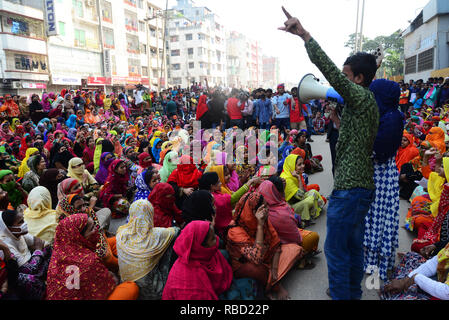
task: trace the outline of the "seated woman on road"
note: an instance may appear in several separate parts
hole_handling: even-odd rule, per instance
[[[21,205],[26,203],[26,201],[28,194],[22,187],[15,179],[13,172],[9,170],[0,170],[0,186],[1,190],[7,192],[10,203],[13,208],[17,208]]]
[[[101,185],[104,185],[108,176],[108,171],[109,167],[111,164],[115,159],[115,157],[113,153],[107,152],[105,152],[101,155],[100,160],[99,169],[95,176],[95,180]]]
[[[43,240],[49,243],[53,242],[56,229],[59,220],[57,211],[52,209],[52,202],[50,192],[45,187],[39,186],[31,191],[27,199],[28,207],[24,212],[24,219],[28,226],[29,232],[30,234]]]
[[[117,218],[128,215],[129,206],[129,202],[127,198],[129,175],[125,162],[121,159],[116,159],[111,164],[108,170],[109,174],[106,182],[100,190],[99,197],[104,207],[109,208],[112,212],[112,217]]]
[[[150,167],[144,171],[137,177],[136,181],[136,185],[137,189],[134,199],[134,201],[141,200],[147,200],[149,195],[157,184],[161,182],[161,179],[159,174],[154,168]]]
[[[154,227],[169,228],[173,226],[173,221],[175,220],[177,225],[181,226],[183,222],[181,215],[181,210],[176,206],[175,201],[175,192],[173,188],[170,184],[166,183],[158,183],[148,197],[148,199],[154,207]]]
[[[304,169],[304,160],[302,157],[295,154],[291,154],[286,158],[283,171],[280,177],[286,181],[285,192],[285,200],[291,205],[294,210],[301,218],[304,228],[312,224],[312,219],[316,219],[320,214],[325,205],[325,202],[323,198],[317,190],[310,188],[306,185],[302,176]]]
[[[187,155],[183,155],[179,160],[177,167],[170,175],[167,181],[172,186],[175,191],[176,199],[176,204],[178,208],[182,208],[183,201],[195,190],[198,188],[198,179],[202,176],[202,172],[198,170],[196,166],[193,162],[193,158]]]
[[[297,245],[293,246],[286,245],[282,246],[281,241],[276,231],[268,219],[269,213],[268,204],[260,193],[254,192],[246,195],[240,200],[235,209],[235,218],[231,223],[227,235],[227,250],[231,256],[233,273],[236,278],[251,278],[255,279],[264,286],[269,298],[283,300],[288,298],[288,293],[279,282],[302,256],[303,252],[301,247]]]
[[[170,271],[167,282],[164,289],[162,299],[165,300],[218,300],[220,295],[229,289],[233,279],[232,268],[218,249],[218,238],[215,234],[211,223],[207,221],[191,221],[182,231],[174,245],[174,250],[178,256],[178,258]]]
[[[47,277],[47,300],[136,300],[139,292],[138,286],[133,282],[126,282],[119,284],[118,278],[104,266],[98,258],[95,250],[96,250],[100,235],[95,226],[94,221],[85,214],[76,214],[68,217],[61,221],[56,230],[55,242]],[[79,283],[73,283],[73,287],[67,286],[67,283],[71,283],[69,277],[71,277],[75,271],[79,273]],[[67,270],[74,270],[68,273]]]
[[[308,174],[312,174],[318,172],[323,172],[323,167],[321,163],[322,159],[323,159],[321,155],[313,156],[312,151],[311,145],[307,141],[307,130],[301,130],[298,135],[294,137],[294,143],[296,147],[303,149],[306,153],[304,160],[305,166],[305,172]]]
[[[39,180],[43,173],[46,168],[46,165],[45,160],[41,155],[37,155],[32,157],[28,160],[27,164],[30,169],[24,176],[23,180],[22,181],[22,185],[25,191],[29,192],[34,188],[38,186],[39,186]]]
[[[438,214],[432,222],[423,222],[418,231],[418,237],[414,239],[411,247],[412,251],[416,252],[427,258],[435,254],[445,247],[448,241],[449,237],[449,183],[446,182],[443,187],[443,190],[441,194],[438,210]]]
[[[180,230],[179,228],[155,228],[153,222],[154,210],[152,204],[147,200],[138,200],[133,203],[130,208],[130,216],[128,224],[120,227],[117,232],[117,249],[120,274],[122,281],[134,281],[139,287],[139,299],[144,300],[160,300],[170,270],[176,259],[173,249],[174,242]]]
[[[426,259],[417,253],[411,252],[403,256],[400,264],[396,267],[393,280],[385,285],[381,291],[381,300],[449,300],[449,244],[436,255],[432,258],[426,261]]]
[[[406,228],[411,231],[419,231],[422,226],[432,224],[434,219],[438,214],[438,210],[441,194],[443,191],[443,186],[449,179],[449,158],[442,158],[442,155],[438,154],[436,156],[435,170],[430,173],[427,185],[427,193],[421,196],[418,196],[413,199],[406,218]],[[426,151],[425,156],[429,155],[431,151]],[[424,159],[424,167],[426,165],[426,156]]]
[[[45,292],[45,277],[52,253],[51,248],[42,240],[28,233],[27,225],[24,221],[23,214],[17,210],[7,210],[2,212],[0,222],[0,240],[7,244],[10,252],[14,255],[14,258],[19,266],[17,283],[15,288],[10,288],[19,299],[32,300],[39,300],[43,299]]]
[[[237,191],[231,194],[224,192],[223,185],[226,186],[226,182],[229,177],[229,175],[224,176],[223,172],[228,172],[224,166],[215,166],[210,168],[211,172],[206,172],[199,180],[199,186],[200,190],[206,190],[212,194],[214,199],[214,203],[216,208],[215,229],[218,235],[222,238],[229,224],[232,220],[232,211],[234,207],[243,195],[249,191],[250,187],[260,183],[260,178],[253,178],[246,183]]]
[[[87,197],[89,197],[97,194],[100,187],[99,183],[96,181],[85,167],[83,160],[80,158],[73,158],[69,161],[68,168],[68,172],[67,176],[76,179],[81,185]]]
[[[171,151],[167,152],[164,158],[162,169],[159,172],[161,178],[161,182],[167,182],[168,179],[172,172],[177,168],[178,160],[178,155],[176,151]]]
[[[305,253],[311,256],[317,252],[319,239],[319,235],[315,232],[305,230],[297,228],[297,221],[294,216],[294,212],[285,200],[284,191],[284,182],[281,177],[273,176],[269,180],[262,183],[257,190],[264,198],[266,200],[269,207],[269,220],[277,232],[282,244],[294,244],[299,245],[304,249]],[[310,266],[312,265],[309,260],[308,262]]]

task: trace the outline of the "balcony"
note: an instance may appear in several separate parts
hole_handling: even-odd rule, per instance
[[[91,15],[89,16],[84,13],[83,17],[78,16],[74,8],[72,8],[72,16],[73,22],[76,22],[82,24],[86,24],[96,26],[100,25],[99,24],[99,20],[98,15]]]
[[[22,51],[33,52],[33,53],[46,55],[47,53],[46,44],[44,40],[33,39],[31,38],[21,37],[9,34],[0,34],[0,43],[2,43],[3,49],[7,49],[11,50]]]

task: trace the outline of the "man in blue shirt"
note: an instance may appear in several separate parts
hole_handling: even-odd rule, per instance
[[[274,111],[275,119],[274,123],[280,131],[284,133],[284,137],[286,137],[285,129],[290,129],[290,112],[289,105],[287,100],[292,100],[292,96],[285,92],[285,87],[283,83],[278,86],[278,95],[272,99]],[[294,106],[294,101],[292,101],[292,109]]]
[[[259,99],[255,102],[254,103],[254,117],[255,115],[256,122],[260,129],[264,129],[269,130],[272,122],[272,104],[271,99],[267,99],[265,90],[261,90],[260,93]]]

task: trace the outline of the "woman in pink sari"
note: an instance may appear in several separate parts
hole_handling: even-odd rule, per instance
[[[274,176],[268,180],[264,181],[257,190],[264,198],[268,205],[269,209],[269,219],[278,234],[282,244],[291,244],[291,243],[299,245],[304,249],[305,253],[315,254],[318,248],[319,236],[316,232],[309,231],[298,228],[298,222],[295,218],[293,209],[287,203],[283,194],[284,186],[284,182],[282,178]]]
[[[231,267],[218,248],[219,243],[218,238],[215,234],[211,223],[207,221],[193,221],[184,228],[174,245],[174,250],[178,256],[178,258],[171,269],[163,293],[162,300],[218,300],[219,295],[228,290],[231,286],[233,275]]]

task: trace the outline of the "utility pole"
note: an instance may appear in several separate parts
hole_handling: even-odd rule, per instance
[[[357,6],[356,23],[355,40],[354,53],[357,53],[358,51],[358,36],[359,28],[358,30],[359,24],[359,16],[360,0],[357,0]]]
[[[363,49],[363,32],[364,20],[365,4],[365,0],[363,0],[362,9],[361,25],[360,34],[360,45],[359,47],[361,52]]]
[[[167,70],[166,59],[167,61],[166,52],[166,47],[167,47],[166,43],[166,39],[168,31],[168,0],[166,0],[166,4],[164,22],[163,29],[164,27],[163,46],[163,57],[161,63],[161,71],[159,81],[159,91],[161,88],[161,79],[163,75],[163,69],[167,75]],[[168,80],[166,76],[165,79],[165,87],[168,88]],[[163,67],[164,65],[165,63],[165,68]],[[157,54],[159,55],[159,51]]]

